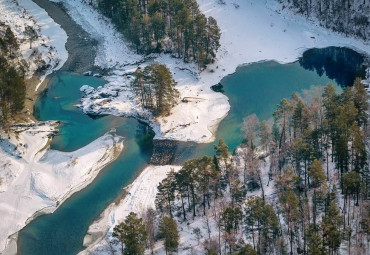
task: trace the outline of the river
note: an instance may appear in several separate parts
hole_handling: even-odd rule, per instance
[[[52,254],[76,254],[83,249],[83,239],[89,227],[92,223],[108,205],[123,194],[123,189],[148,163],[153,152],[152,131],[145,125],[132,118],[106,116],[98,118],[91,118],[83,113],[75,106],[79,101],[81,94],[79,90],[81,86],[86,84],[95,87],[105,84],[102,79],[84,76],[68,72],[58,72],[50,81],[48,89],[35,105],[35,117],[40,120],[62,120],[59,133],[54,139],[50,147],[63,151],[71,151],[79,148],[87,144],[113,128],[117,130],[117,134],[123,136],[125,148],[118,159],[105,168],[91,184],[65,201],[53,214],[44,215],[37,218],[19,232],[18,249],[19,254],[35,255]],[[350,86],[355,76],[364,75],[363,63],[356,63],[357,69],[350,74],[355,61],[362,62],[363,58],[357,53],[351,50],[342,48],[330,48],[321,50],[315,49],[298,61],[290,64],[282,64],[272,61],[251,64],[239,67],[235,73],[224,78],[221,82],[223,92],[227,95],[230,101],[231,109],[228,116],[222,121],[216,135],[217,139],[223,138],[231,150],[240,144],[243,137],[240,129],[243,118],[252,113],[256,113],[260,120],[268,119],[282,98],[289,97],[294,92],[301,92],[313,85],[323,86],[330,82],[343,86]],[[180,143],[178,147],[187,148],[181,150],[182,158],[173,163],[180,163],[187,159],[205,154],[212,155],[214,143],[197,145],[184,143]],[[329,67],[337,64],[341,67],[334,72]],[[339,78],[343,76],[344,71],[349,76],[345,79]],[[319,62],[315,62],[320,56],[324,56]],[[325,64],[327,60],[331,65]]]

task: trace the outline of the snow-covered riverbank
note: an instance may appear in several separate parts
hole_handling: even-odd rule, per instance
[[[213,0],[198,0],[201,10],[207,15],[215,17],[221,29],[221,47],[217,55],[217,61],[199,75],[195,64],[185,64],[181,60],[172,58],[167,55],[161,55],[147,61],[143,61],[142,66],[154,61],[168,65],[172,72],[177,83],[182,98],[188,97],[196,100],[181,102],[172,110],[170,117],[153,118],[148,112],[140,108],[129,85],[130,79],[126,76],[121,76],[135,70],[141,58],[125,46],[125,41],[117,33],[111,24],[88,5],[84,4],[81,0],[67,1],[62,0],[66,5],[72,17],[90,33],[100,40],[98,53],[95,63],[103,67],[109,67],[113,69],[112,75],[105,78],[109,81],[106,86],[91,90],[82,100],[81,107],[86,113],[95,114],[111,114],[123,116],[136,116],[149,122],[156,133],[156,139],[170,139],[182,141],[211,142],[219,123],[226,115],[230,108],[227,97],[222,94],[214,92],[209,87],[218,83],[224,77],[234,72],[239,65],[272,59],[282,63],[292,62],[298,59],[305,50],[313,47],[343,46],[352,48],[360,52],[370,53],[370,45],[352,38],[331,32],[286,10],[282,10],[282,6],[274,0],[225,1],[225,5]]]
[[[37,70],[41,68],[45,69],[40,79],[40,82],[36,89],[37,90],[39,86],[46,77],[46,76],[62,67],[68,57],[68,54],[65,45],[67,40],[67,36],[63,29],[49,17],[45,10],[41,8],[33,2],[29,0],[0,0],[0,21],[9,26],[10,26],[20,44],[19,52],[22,58],[27,62],[29,70],[27,72],[27,76],[31,77]],[[39,35],[37,39],[32,41],[32,48],[30,48],[29,38],[25,33],[26,26],[30,26],[34,28]]]
[[[0,214],[3,222],[0,226],[0,252],[5,249],[4,254],[16,254],[16,233],[32,219],[42,213],[51,213],[70,196],[92,182],[102,168],[115,159],[123,149],[123,137],[116,136],[114,132],[108,133],[82,148],[73,152],[62,152],[49,149],[49,145],[53,136],[57,131],[58,122],[39,122],[31,124],[20,124],[13,128],[13,134],[0,140]]]
[[[84,246],[91,246],[91,248],[80,253],[81,254],[98,254],[103,254],[107,253],[110,246],[108,243],[111,237],[115,225],[119,223],[131,212],[139,213],[139,214],[149,208],[155,208],[154,202],[157,191],[158,184],[166,177],[167,173],[173,169],[177,171],[182,167],[167,165],[165,166],[147,166],[142,172],[126,189],[126,196],[117,203],[111,204],[102,214],[100,219],[90,226],[88,233],[85,237],[84,242]],[[105,239],[101,240],[105,235]]]
[[[223,77],[234,72],[238,65],[273,59],[281,63],[293,62],[299,58],[306,49],[333,46],[339,46],[351,48],[366,55],[370,55],[370,44],[329,31],[319,26],[313,22],[309,22],[302,17],[285,10],[274,0],[225,1],[225,5],[218,4],[213,0],[198,0],[202,11],[207,15],[215,17],[222,31],[221,46],[217,56],[217,62],[199,75],[192,74],[197,71],[194,66],[166,56],[159,56],[154,60],[169,65],[178,84],[182,97],[190,96],[203,99],[192,103],[181,103],[173,109],[172,114],[168,117],[156,120],[152,119],[157,138],[164,138],[188,141],[209,142],[212,138],[212,133],[207,129],[213,121],[215,128],[222,117],[227,114],[229,106],[223,95],[216,99],[215,95],[222,95],[209,90],[210,86],[218,83]],[[134,66],[117,68],[116,75],[108,78],[108,84],[95,90],[84,87],[86,95],[82,100],[82,107],[86,112],[98,114],[135,115],[150,119],[150,115],[141,111],[129,86],[129,79],[121,74],[132,72],[136,68]],[[148,195],[144,192],[121,201],[119,205],[113,205],[106,210],[101,219],[90,227],[89,234],[85,239],[85,244],[91,247],[82,253],[93,252],[93,254],[103,254],[111,248],[107,243],[111,231],[115,224],[122,221],[130,210],[137,212],[139,208],[146,209],[139,204],[144,200],[146,204],[154,204],[155,195],[151,195],[152,201],[147,201]],[[140,177],[134,182],[136,189],[145,189],[160,181],[148,180],[144,183]],[[168,171],[169,166],[160,166],[155,169],[156,173]],[[104,239],[97,243],[98,238],[106,229],[110,229]],[[213,108],[209,105],[218,106]],[[143,174],[149,170],[145,169]],[[110,222],[107,227],[106,222]],[[120,212],[124,209],[125,213]]]

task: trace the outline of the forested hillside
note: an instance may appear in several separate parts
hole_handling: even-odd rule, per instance
[[[245,118],[243,129],[246,138],[240,147],[230,156],[227,145],[221,139],[215,149],[214,158],[207,156],[186,161],[179,171],[171,171],[159,185],[156,200],[156,210],[150,209],[140,215],[132,213],[120,224],[115,227],[113,235],[121,245],[123,254],[143,254],[146,249],[158,251],[158,240],[162,240],[166,254],[177,251],[181,254],[311,254],[319,255],[334,254],[369,254],[370,223],[369,196],[370,180],[367,149],[369,145],[368,118],[368,97],[363,85],[358,78],[353,86],[338,94],[334,85],[330,84],[322,89],[315,89],[304,98],[294,93],[290,99],[284,99],[278,104],[272,120],[260,122],[255,114]]]
[[[162,0],[98,0],[98,7],[101,12],[111,19],[117,27],[133,45],[138,53],[147,54],[153,52],[159,52],[163,51],[168,52],[177,57],[182,58],[186,61],[194,61],[198,63],[200,68],[202,68],[213,61],[219,46],[220,32],[216,20],[211,17],[208,18],[200,12],[199,7],[196,0],[172,0],[168,1]]]
[[[317,18],[322,26],[347,35],[352,35],[366,40],[370,39],[370,1],[366,0],[294,0],[277,0],[285,6],[292,8],[295,11],[309,17]]]

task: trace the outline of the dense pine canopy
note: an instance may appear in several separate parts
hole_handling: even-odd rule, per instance
[[[98,5],[100,10],[114,22],[118,28],[134,46],[137,52],[146,54],[153,52],[170,52],[177,57],[182,58],[186,61],[197,61],[201,70],[206,65],[214,61],[219,46],[220,30],[215,19],[211,17],[208,18],[200,12],[199,7],[196,0],[101,0]]]
[[[169,114],[171,109],[177,102],[179,96],[179,92],[175,87],[176,83],[172,77],[170,70],[164,65],[158,63],[154,63],[154,64],[147,66],[142,70],[139,68],[135,71],[134,75],[134,79],[131,84],[134,90],[139,98],[141,106],[146,109],[150,110],[155,116],[164,116]]]
[[[17,70],[12,61],[14,57],[16,50],[18,50],[19,46],[15,37],[13,33],[9,27],[7,27],[4,34],[0,32],[0,126],[6,127],[9,121],[15,114],[23,109],[25,97],[26,89],[24,79],[22,74],[21,76],[22,70]]]

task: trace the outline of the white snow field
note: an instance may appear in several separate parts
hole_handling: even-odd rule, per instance
[[[282,6],[274,0],[252,0],[244,1],[226,0],[224,5],[218,4],[216,0],[198,0],[201,9],[205,14],[215,17],[221,29],[221,46],[217,55],[217,61],[199,74],[195,64],[185,64],[179,59],[175,59],[163,54],[146,61],[132,51],[110,23],[89,5],[85,4],[83,0],[59,0],[65,3],[72,17],[95,38],[99,38],[99,53],[94,64],[113,69],[112,75],[106,78],[109,82],[104,86],[92,91],[82,98],[81,107],[86,113],[97,114],[110,114],[126,116],[135,116],[149,122],[156,134],[155,139],[170,139],[184,141],[193,141],[203,143],[212,141],[219,122],[226,116],[230,108],[227,97],[220,93],[213,92],[209,87],[218,83],[223,77],[234,72],[239,65],[266,60],[275,60],[282,63],[288,63],[297,60],[305,50],[314,47],[343,46],[352,48],[360,52],[370,53],[370,44],[337,33],[331,32],[306,19],[287,10],[282,11]],[[155,118],[139,106],[138,101],[129,85],[130,81],[130,75],[139,64],[144,65],[156,61],[168,65],[173,74],[182,98],[189,97],[194,99],[189,102],[181,102],[172,109],[170,116]]]
[[[63,152],[51,150],[49,146],[53,133],[57,132],[58,122],[50,121],[28,124],[23,124],[13,127],[14,134],[0,140],[0,213],[1,217],[0,232],[0,254],[16,254],[16,244],[17,232],[35,217],[43,213],[51,213],[68,197],[92,182],[102,168],[115,159],[123,149],[123,137],[116,136],[114,132],[108,133],[82,148],[72,152]]]
[[[88,250],[82,251],[80,254],[100,254],[110,253],[108,244],[111,238],[114,226],[121,222],[131,211],[139,214],[149,208],[155,208],[154,202],[157,191],[157,186],[166,176],[171,170],[177,171],[182,167],[169,165],[161,166],[153,166],[149,165],[139,175],[126,189],[126,196],[117,203],[112,203],[101,215],[100,219],[93,223],[89,228],[88,233],[85,237],[84,241],[84,245],[93,247]],[[102,236],[105,239],[101,240]]]
[[[63,66],[68,57],[68,54],[65,45],[67,38],[65,31],[49,17],[45,10],[41,8],[31,0],[0,0],[0,21],[11,27],[20,44],[19,52],[22,58],[28,63],[29,67],[27,74],[28,77],[32,76],[38,68],[42,65],[41,60],[45,61],[46,69],[44,74],[40,78],[40,82],[36,89],[36,91],[46,76]],[[32,42],[32,49],[30,49],[30,44],[27,36],[24,32],[26,26],[32,26],[37,32],[39,36],[36,40]]]

